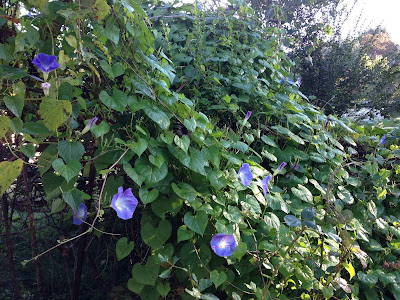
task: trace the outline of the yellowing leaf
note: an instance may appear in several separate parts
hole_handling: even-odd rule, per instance
[[[8,117],[4,116],[0,116],[0,138],[1,138],[5,137],[6,133],[8,130],[10,126],[10,119]]]
[[[345,268],[348,272],[350,276],[350,281],[354,275],[355,277],[356,272],[355,274],[355,270],[351,263],[351,262],[347,263],[343,263],[343,264]]]
[[[41,103],[39,112],[41,116],[46,127],[51,131],[56,131],[60,125],[64,123],[72,113],[72,106],[70,101],[64,100],[59,100],[59,101],[47,98],[45,98]]]
[[[97,0],[93,6],[93,7],[96,11],[96,17],[98,20],[102,20],[110,13],[111,7],[108,5],[106,0]]]
[[[0,177],[0,195],[1,195],[6,191],[21,172],[22,167],[23,163],[23,160],[19,159],[18,159],[14,161],[4,161],[0,163],[0,170],[2,170]]]

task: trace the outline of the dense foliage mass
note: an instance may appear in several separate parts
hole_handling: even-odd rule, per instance
[[[298,90],[300,83],[290,72],[294,65],[281,48],[281,28],[263,26],[243,2],[232,0],[229,7],[210,12],[193,5],[173,5],[134,0],[29,1],[22,1],[31,14],[18,17],[19,4],[4,3],[0,16],[1,35],[0,54],[1,97],[0,108],[1,169],[0,182],[3,222],[1,242],[8,246],[1,254],[2,261],[7,259],[10,271],[0,277],[10,288],[0,294],[5,297],[47,297],[51,294],[61,298],[121,298],[136,295],[142,299],[289,299],[400,299],[399,248],[400,244],[399,188],[398,128],[388,121],[361,126],[344,119],[325,115]],[[29,222],[33,257],[25,241],[12,234]],[[36,284],[16,275],[37,273]],[[48,251],[55,244],[60,252]],[[62,268],[48,267],[55,262]]]

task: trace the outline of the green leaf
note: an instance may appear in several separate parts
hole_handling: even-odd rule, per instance
[[[243,256],[247,253],[247,246],[244,242],[240,242],[237,246],[234,252],[233,251],[233,256],[234,256],[240,261]]]
[[[238,207],[229,205],[228,206],[227,210],[224,210],[223,214],[226,219],[234,223],[238,224],[242,222],[243,220],[243,216],[241,212]]]
[[[223,272],[223,271],[219,273],[217,270],[213,270],[210,274],[210,279],[214,284],[216,288],[222,284],[227,280],[227,276],[225,272]]]
[[[185,240],[190,240],[194,236],[194,232],[188,229],[186,225],[183,225],[179,227],[177,233],[178,239],[178,243]]]
[[[10,127],[13,132],[18,134],[22,131],[23,123],[21,119],[17,117],[16,117],[12,119],[11,120]],[[28,140],[26,136],[25,135],[25,139]],[[1,128],[0,130],[1,132]]]
[[[172,227],[170,222],[167,220],[161,220],[158,227],[155,228],[150,222],[147,222],[141,226],[141,235],[144,242],[148,245],[154,249],[159,249],[163,246],[170,236],[172,231]]]
[[[161,297],[166,297],[171,289],[170,287],[170,283],[168,282],[164,285],[160,282],[158,282],[156,286],[156,288]]]
[[[378,275],[373,271],[371,271],[367,274],[364,273],[360,271],[357,274],[357,276],[361,282],[368,286],[369,288],[373,288],[376,284],[378,281]]]
[[[151,203],[152,202],[157,199],[158,195],[159,197],[159,192],[158,190],[154,188],[150,191],[144,187],[141,187],[139,191],[139,196],[141,201],[145,204]]]
[[[159,196],[156,200],[152,202],[151,207],[154,213],[161,218],[164,219],[166,213],[171,213],[173,217],[174,216],[179,212],[183,204],[184,200],[174,194],[171,195],[171,196],[167,198],[164,196]]]
[[[123,165],[123,168],[124,170],[131,179],[140,187],[145,179],[145,177],[138,175],[134,168],[133,169],[129,163],[127,163]]]
[[[289,213],[289,209],[287,205],[282,198],[282,196],[278,193],[273,193],[275,194],[268,193],[266,196],[267,204],[274,210],[281,210],[285,212],[285,213]]]
[[[106,72],[108,76],[112,79],[121,75],[124,74],[125,71],[122,65],[118,63],[113,63],[111,67],[106,60],[101,60],[100,63],[100,65],[105,72]]]
[[[63,192],[62,197],[65,202],[73,209],[77,211],[79,207],[82,202],[82,192],[79,190],[75,188],[72,190]]]
[[[19,96],[4,96],[4,102],[6,106],[15,116],[20,117],[21,117],[23,108],[24,106],[24,98]]]
[[[7,132],[10,127],[10,119],[8,117],[4,116],[0,116],[0,138],[4,138]]]
[[[161,129],[167,129],[170,125],[170,119],[166,113],[155,105],[150,105],[150,103],[147,107],[143,108],[143,110],[148,117],[160,126]]]
[[[128,281],[127,286],[129,290],[136,294],[140,295],[145,285],[145,284],[140,283],[134,278],[130,278]]]
[[[117,260],[120,261],[124,258],[128,256],[134,248],[134,242],[132,241],[131,240],[128,244],[128,239],[127,237],[123,237],[118,240],[116,244],[116,252]]]
[[[68,183],[72,178],[73,178],[78,175],[81,170],[82,167],[78,160],[71,160],[65,165],[62,159],[58,158],[52,162],[52,165],[55,171],[56,171],[67,180]]]
[[[264,221],[266,226],[268,230],[275,229],[278,231],[280,227],[280,221],[278,217],[274,214],[270,212],[267,212],[264,217]]]
[[[339,186],[338,189],[339,191],[337,193],[338,197],[346,204],[352,204],[354,203],[354,199],[350,192],[348,190],[341,186]]]
[[[312,208],[308,207],[304,209],[303,209],[301,213],[301,215],[302,219],[306,219],[311,220],[316,218],[316,211]]]
[[[70,101],[64,100],[53,100],[48,98],[44,98],[41,102],[39,112],[43,120],[44,125],[51,131],[55,131],[65,122],[66,122],[69,117],[72,113],[72,106]]]
[[[331,286],[325,287],[327,286],[323,286],[322,290],[323,294],[326,299],[331,299],[334,293],[333,287]]]
[[[286,224],[291,227],[297,227],[301,225],[301,221],[299,219],[292,215],[286,215],[284,218]]]
[[[107,24],[106,28],[102,31],[102,35],[113,42],[114,44],[118,45],[119,39],[119,35],[120,31],[115,25],[108,23]]]
[[[127,95],[122,91],[114,88],[113,93],[111,97],[106,91],[101,91],[99,97],[102,103],[103,103],[108,107],[120,112],[124,111],[128,103],[127,101],[128,99]]]
[[[62,211],[65,207],[66,205],[64,201],[62,199],[58,198],[52,202],[51,208],[51,212],[52,214],[55,213]]]
[[[157,260],[155,256],[150,256],[147,261],[146,265],[144,266],[138,263],[135,264],[132,269],[132,276],[136,282],[146,285],[154,286],[156,282],[159,272],[160,266],[161,265],[157,264]]]
[[[184,224],[189,228],[195,232],[201,235],[203,235],[208,223],[208,218],[207,214],[203,211],[198,211],[194,217],[191,212],[187,212],[184,216]]]
[[[0,195],[2,195],[10,186],[19,175],[21,172],[23,164],[23,160],[22,159],[18,159],[14,161],[6,161],[0,162],[0,168],[1,172],[0,179]]]
[[[139,138],[138,141],[130,144],[127,144],[128,147],[133,151],[140,157],[147,148],[148,147],[148,143],[147,140],[143,139],[144,138]]]
[[[58,156],[57,145],[55,144],[50,144],[42,153],[39,157],[38,160],[38,169],[42,177],[44,173],[51,167],[52,163]]]
[[[297,188],[292,187],[291,190],[295,196],[306,202],[311,203],[313,202],[313,196],[311,192],[305,187],[303,185],[299,184]]]
[[[98,138],[103,135],[104,135],[109,132],[110,128],[109,124],[105,121],[103,119],[100,124],[96,125],[93,126],[90,130],[94,135],[97,139]]]
[[[33,158],[35,156],[36,150],[35,146],[31,143],[27,143],[29,144],[23,145],[21,146],[21,150],[24,154],[25,155],[29,158]]]
[[[162,164],[164,163],[164,159],[162,155],[159,154],[154,157],[153,155],[149,155],[149,160],[151,163],[159,168],[161,168]]]
[[[67,163],[71,160],[80,160],[82,157],[85,151],[83,144],[80,142],[71,142],[64,140],[58,142],[58,150],[60,155]]]
[[[179,136],[175,135],[174,140],[175,144],[180,148],[186,153],[187,153],[190,144],[190,140],[188,136],[184,135],[180,138]]]
[[[42,176],[42,181],[43,187],[47,197],[47,201],[49,201],[56,198],[60,195],[61,195],[63,189],[62,185],[66,182],[65,180],[62,176],[58,176],[52,172],[48,172]]]
[[[147,160],[143,158],[140,158],[136,160],[135,165],[135,169],[137,173],[144,177],[145,177],[145,183],[148,188],[152,187],[162,180],[167,176],[168,172],[168,168],[166,163],[163,163],[160,168],[151,164]]]
[[[197,196],[197,191],[190,185],[186,183],[181,183],[178,185],[177,185],[174,183],[172,183],[171,186],[173,190],[177,195],[183,199],[188,201],[189,203],[195,200]]]

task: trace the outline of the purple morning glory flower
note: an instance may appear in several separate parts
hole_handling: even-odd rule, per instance
[[[91,119],[88,123],[83,130],[81,134],[85,134],[87,132],[95,125],[98,120],[98,119],[99,118],[95,117]]]
[[[301,85],[301,78],[297,78],[296,84],[299,88]]]
[[[386,138],[386,134],[384,134],[380,142],[380,146],[383,146],[385,142]]]
[[[293,169],[297,171],[300,169],[300,165],[296,162],[293,166]]]
[[[44,73],[48,73],[60,67],[57,61],[57,56],[53,55],[48,55],[43,53],[39,53],[34,59],[32,62],[34,64]]]
[[[269,191],[268,188],[269,182],[272,177],[272,175],[270,174],[266,176],[261,182],[261,186],[263,190],[264,197],[266,197],[266,195]]]
[[[285,78],[281,80],[281,84],[284,84],[285,82]]]
[[[118,193],[114,195],[111,204],[112,208],[117,212],[117,216],[122,219],[125,220],[132,218],[134,212],[138,204],[138,200],[134,197],[131,191],[131,188],[127,188],[124,192],[123,187],[119,187],[118,192]]]
[[[236,247],[237,246],[236,241],[233,235],[220,234],[216,234],[211,240],[211,248],[218,256],[223,257],[227,257],[231,255],[235,251]]]
[[[244,186],[249,186],[253,178],[253,174],[251,173],[250,168],[248,163],[243,163],[238,173],[239,178],[241,182]]]
[[[73,223],[76,225],[80,225],[86,220],[87,214],[87,207],[85,204],[81,203],[77,211],[73,209]]]

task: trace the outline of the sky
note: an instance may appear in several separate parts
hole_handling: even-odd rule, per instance
[[[343,29],[347,32],[351,33],[353,31],[354,25],[361,12],[362,14],[362,18],[364,21],[363,26],[367,27],[376,28],[379,24],[386,28],[393,42],[394,42],[400,45],[400,0],[358,0],[358,1],[353,10],[348,21],[345,24]]]

